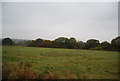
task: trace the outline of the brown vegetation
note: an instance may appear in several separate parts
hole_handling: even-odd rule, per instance
[[[25,63],[21,62],[19,66],[16,68],[16,67],[12,69],[13,74],[12,72],[13,76],[13,78],[22,79],[36,79],[37,75],[36,77],[36,74],[32,68],[30,63]]]
[[[34,73],[36,72],[32,69],[32,65],[30,63],[26,62],[22,63],[24,62],[21,62],[18,67],[15,67],[10,69],[5,62],[4,64],[3,62],[2,69],[3,67],[2,71],[3,75],[2,73],[2,79],[4,80],[8,80],[9,81],[11,79],[17,80],[15,79],[25,80],[40,79],[72,79],[73,78],[72,74],[73,76],[72,72],[68,71],[64,71],[63,75],[60,75],[56,74],[49,70],[46,70],[42,73],[44,74],[39,75],[39,73]]]

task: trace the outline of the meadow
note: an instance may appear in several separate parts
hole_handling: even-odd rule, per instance
[[[118,77],[118,52],[108,51],[98,51],[88,50],[74,49],[70,49],[52,48],[48,48],[32,47],[8,46],[3,46],[2,49],[2,58],[3,62],[4,62],[11,68],[16,67],[18,66],[20,62],[29,62],[32,66],[35,72],[39,74],[41,74],[47,69],[52,72],[56,74],[57,75],[61,76],[61,80],[63,78],[64,80],[64,76],[68,76],[65,74],[69,74],[69,78],[72,79],[117,79]]]

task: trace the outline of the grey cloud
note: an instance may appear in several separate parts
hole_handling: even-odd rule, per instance
[[[108,40],[106,41],[111,41],[111,39],[117,36],[118,32],[117,31],[118,26],[117,28],[118,9],[117,2],[84,2],[86,3],[78,2],[79,3],[71,2],[72,3],[66,2],[68,3],[62,2],[57,2],[59,3],[51,2],[43,3],[41,2],[37,3],[33,2],[29,3],[11,3],[7,2],[9,3],[3,3],[3,8],[2,6],[3,12],[3,37],[5,37],[9,36],[13,38],[36,39],[34,38],[41,37],[47,39],[54,39],[57,37],[62,36],[69,37],[73,36],[78,39],[76,40],[81,40],[85,41],[90,38],[95,38],[100,40],[101,41]]]

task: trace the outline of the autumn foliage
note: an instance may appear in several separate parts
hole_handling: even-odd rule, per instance
[[[55,48],[61,48],[76,49],[80,49],[95,50],[100,50],[115,51],[120,51],[120,36],[117,37],[111,40],[111,43],[110,43],[106,41],[104,41],[100,43],[99,40],[95,39],[89,39],[85,42],[81,41],[77,41],[74,37],[68,38],[64,37],[60,37],[54,40],[46,40],[39,38],[35,40],[31,40],[23,43],[26,43],[24,45],[22,42],[22,46],[23,45],[30,47],[40,47]],[[6,38],[2,40],[2,44],[5,45],[9,45],[13,45],[13,42],[10,38]],[[18,45],[16,44],[14,43],[14,45]],[[11,44],[11,40],[12,42],[12,44]]]

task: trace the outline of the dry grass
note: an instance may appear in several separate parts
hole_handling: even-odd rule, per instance
[[[2,76],[3,74],[2,78],[5,79],[36,79],[37,77],[36,73],[33,71],[31,64],[27,63],[25,63],[21,62],[18,67],[15,67],[11,69],[8,67],[6,63],[3,63],[2,67],[3,65],[2,69],[3,67],[2,72]]]
[[[47,71],[49,72],[42,75],[42,79],[60,79],[60,77],[52,72],[51,71]]]
[[[3,63],[2,68],[3,68],[2,71],[3,75],[2,78],[5,79],[19,79],[23,80],[38,79],[71,79],[72,77],[72,73],[69,71],[64,71],[63,75],[59,75],[54,73],[53,72],[48,70],[48,69],[45,70],[43,74],[39,76],[39,73],[35,73],[33,69],[32,70],[32,65],[30,63],[26,62],[22,62],[17,66],[19,67],[15,67],[10,69],[6,63]]]
[[[12,69],[13,75],[14,78],[21,79],[36,79],[37,76],[35,72],[34,72],[30,63],[25,63],[21,62],[19,66],[16,68],[16,67]]]
[[[8,79],[10,75],[10,70],[7,64],[5,63],[3,63],[2,68],[2,79]]]

